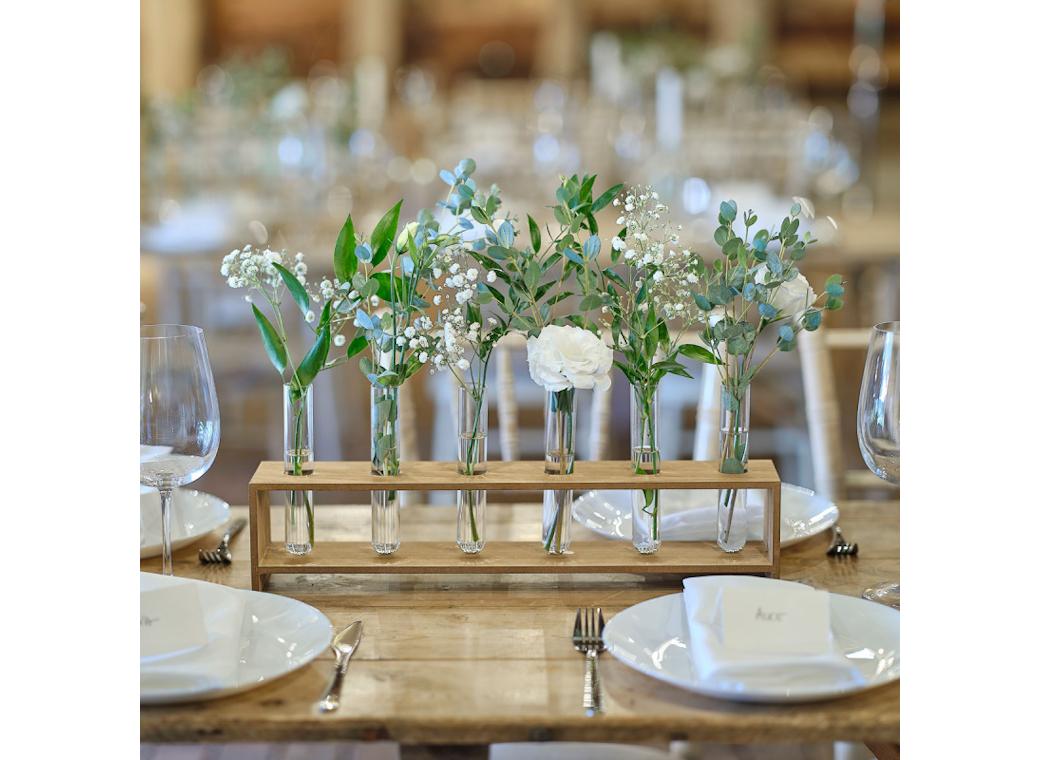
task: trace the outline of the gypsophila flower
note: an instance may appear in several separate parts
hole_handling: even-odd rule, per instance
[[[316,316],[313,310],[308,310],[305,315],[305,321],[308,323],[312,323],[316,320]]]
[[[342,347],[346,342],[346,337],[340,334],[334,337],[333,340],[334,345],[338,347]]]
[[[489,283],[494,283],[497,279],[497,274],[494,270],[487,272],[486,281]]]

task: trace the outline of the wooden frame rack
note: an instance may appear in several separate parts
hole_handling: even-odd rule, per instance
[[[263,590],[271,574],[492,573],[618,573],[691,575],[715,573],[779,576],[781,480],[770,460],[751,460],[746,473],[739,475],[720,474],[714,461],[664,461],[657,475],[635,475],[628,461],[577,461],[573,475],[546,475],[542,461],[489,462],[486,474],[474,476],[459,475],[455,462],[404,461],[399,476],[371,475],[369,462],[317,462],[311,475],[295,476],[284,473],[282,462],[262,461],[249,483],[252,589]],[[463,554],[452,540],[433,542],[405,542],[393,555],[377,555],[367,541],[316,541],[312,552],[305,556],[292,555],[271,539],[271,491],[406,491],[457,490],[513,491],[619,489],[652,489],[731,489],[766,490],[768,503],[763,515],[763,541],[750,541],[740,552],[724,553],[712,542],[664,541],[656,554],[641,555],[626,541],[574,541],[568,554],[549,555],[538,541],[489,542],[479,554]]]

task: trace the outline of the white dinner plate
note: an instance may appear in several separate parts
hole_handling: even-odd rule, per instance
[[[673,490],[661,490],[662,518],[663,540],[714,540],[717,492],[713,490]],[[781,484],[781,523],[780,527],[781,547],[794,544],[816,535],[832,527],[838,521],[839,511],[835,504],[805,488],[789,484]],[[587,492],[574,501],[573,518],[599,535],[617,540],[631,540],[631,490],[595,490]],[[761,510],[766,492],[752,490],[748,497],[749,521],[749,540],[762,540]],[[670,525],[679,513],[684,513],[685,526],[679,536]]]
[[[175,489],[173,493],[172,549],[176,551],[226,524],[230,515],[230,508],[227,502],[213,495],[190,489]],[[141,542],[140,558],[159,556],[162,551],[160,498],[158,492],[151,488],[141,486],[140,538]]]
[[[273,594],[235,589],[192,579],[141,573],[141,591],[179,583],[197,584],[208,634],[212,637],[226,615],[229,604],[239,599],[243,605],[240,629],[225,636],[218,644],[210,643],[200,649],[166,658],[141,659],[141,704],[167,704],[215,699],[254,688],[301,668],[328,648],[332,637],[332,625],[328,618],[315,608],[294,599]],[[220,647],[218,656],[214,657],[216,645]]]
[[[899,611],[880,604],[849,596],[830,594],[831,627],[836,647],[863,677],[863,683],[850,686],[847,680],[813,688],[793,686],[772,689],[734,686],[725,687],[699,679],[688,652],[689,633],[682,592],[652,599],[627,608],[613,617],[604,628],[604,640],[607,650],[621,662],[648,676],[698,694],[735,701],[769,703],[803,702],[842,696],[880,686],[898,679],[900,666]],[[709,584],[713,578],[709,576],[699,580]],[[793,583],[789,581],[770,580],[778,584]]]

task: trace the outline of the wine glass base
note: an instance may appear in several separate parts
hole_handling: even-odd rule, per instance
[[[866,589],[861,596],[867,600],[879,603],[898,609],[900,608],[900,585],[897,583],[886,583],[878,586]]]

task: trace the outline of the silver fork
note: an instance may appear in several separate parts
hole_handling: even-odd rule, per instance
[[[858,555],[858,543],[849,543],[844,537],[839,526],[835,525],[833,528],[833,535],[832,542],[826,553],[829,556],[845,557]]]
[[[229,543],[232,538],[239,533],[248,521],[244,518],[237,518],[230,524],[219,545],[213,550],[199,550],[199,561],[205,564],[230,564],[232,558],[229,548]]]
[[[601,697],[598,673],[598,655],[605,648],[602,637],[604,619],[600,608],[579,608],[576,615],[572,639],[575,649],[585,655],[585,664],[583,698],[583,705],[587,716],[593,716],[601,711]]]

